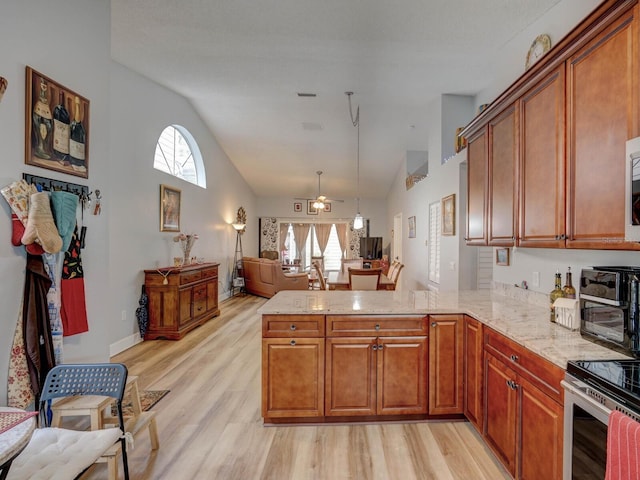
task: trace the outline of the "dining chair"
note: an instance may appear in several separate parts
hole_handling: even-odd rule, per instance
[[[122,409],[122,404],[128,372],[125,365],[116,363],[99,363],[97,364],[66,364],[57,365],[48,372],[39,401],[39,427],[34,432],[27,446],[14,461],[8,473],[7,480],[23,480],[28,478],[69,480],[77,478],[113,447],[120,443],[125,480],[129,479],[124,420]],[[79,395],[95,395],[113,397],[116,408],[119,428],[109,428],[85,431],[51,427],[52,413],[49,406],[57,399]]]
[[[400,263],[399,263],[393,271],[391,275],[389,277],[392,282],[397,285],[397,282],[401,271],[404,267],[404,264]]]
[[[348,274],[348,269],[351,268],[362,269],[363,267],[363,259],[361,256],[360,258],[352,259],[341,259],[341,269],[344,275]]]
[[[315,288],[317,284],[317,286],[320,290],[326,290],[326,282],[324,277],[324,273],[321,268],[320,264],[318,261],[314,261],[312,264],[316,272],[317,279],[317,283],[315,281],[313,287]]]
[[[324,256],[311,256],[311,260],[312,266],[315,261],[319,262],[321,271],[324,272]]]
[[[349,290],[377,290],[379,286],[382,269],[381,268],[369,269],[363,269],[349,268],[348,272],[349,276]]]
[[[396,268],[399,263],[397,260],[393,260],[390,265],[387,273],[387,277],[390,279],[391,279]]]

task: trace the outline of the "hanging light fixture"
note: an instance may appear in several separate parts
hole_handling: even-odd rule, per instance
[[[357,192],[356,200],[357,212],[353,222],[353,227],[355,230],[359,230],[363,228],[364,224],[363,218],[360,213],[359,204],[359,176],[360,154],[360,133],[359,110],[359,104],[356,111],[355,119],[354,116],[351,101],[351,97],[353,94],[353,92],[345,92],[348,98],[350,115],[353,126],[357,128]]]

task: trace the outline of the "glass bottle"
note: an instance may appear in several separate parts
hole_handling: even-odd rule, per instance
[[[41,77],[40,82],[40,88],[39,97],[33,109],[32,115],[33,133],[35,144],[34,155],[43,159],[51,159],[51,150],[49,147],[51,143],[51,134],[53,126],[52,116],[47,96],[47,91],[48,87],[45,81]]]
[[[561,273],[557,269],[555,276],[555,285],[554,289],[550,293],[550,321],[555,323],[555,318],[554,303],[558,298],[562,298],[564,295],[561,282],[562,281],[561,277]]]
[[[61,88],[59,91],[59,102],[54,109],[53,116],[53,153],[56,158],[62,162],[68,161],[69,151],[70,125],[70,117],[64,103],[64,92]]]
[[[82,122],[80,103],[80,98],[76,96],[74,100],[75,107],[74,112],[74,119],[70,126],[70,161],[75,170],[84,170],[86,168],[85,161],[85,142],[86,136],[85,129]]]
[[[564,297],[572,299],[576,299],[576,291],[572,284],[572,276],[571,269],[569,266],[566,275],[566,281],[564,286],[563,287],[563,291]]]

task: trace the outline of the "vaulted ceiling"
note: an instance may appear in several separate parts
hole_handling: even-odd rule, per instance
[[[361,109],[360,144],[360,181],[362,197],[385,198],[407,150],[428,150],[425,116],[429,103],[443,94],[473,95],[491,83],[492,67],[486,60],[561,0],[153,0],[111,0],[112,59],[189,98],[235,166],[258,196],[314,196],[317,192],[317,170],[322,170],[322,193],[333,198],[355,198],[357,132],[351,121],[345,91],[353,91],[352,103]],[[297,93],[314,93],[316,97],[299,97]]]

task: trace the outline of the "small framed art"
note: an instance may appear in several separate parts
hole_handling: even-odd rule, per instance
[[[408,237],[411,238],[415,238],[416,236],[416,216],[412,216],[408,218],[408,228],[409,226]]]
[[[323,211],[326,213],[330,213],[331,211],[331,205],[330,203],[326,203],[325,202]]]
[[[160,231],[167,232],[179,232],[180,228],[181,190],[161,184],[160,187]]]
[[[313,205],[313,204],[315,200],[308,200],[307,203],[307,215],[318,215],[318,209],[316,209]]]
[[[441,202],[442,222],[442,236],[451,236],[455,235],[455,193],[450,195],[442,198]]]
[[[496,265],[503,266],[509,266],[509,248],[497,248],[496,251]]]
[[[294,212],[302,212],[302,203],[300,202],[294,202],[293,206]]]

